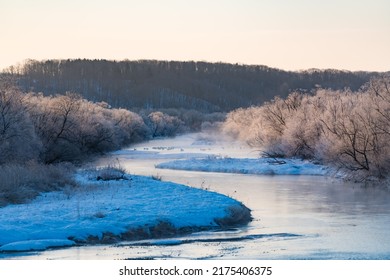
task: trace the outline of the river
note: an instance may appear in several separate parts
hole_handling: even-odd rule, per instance
[[[213,137],[196,134],[190,134],[170,139],[161,139],[135,145],[127,149],[113,153],[99,160],[93,164],[100,165],[120,163],[132,174],[162,177],[162,180],[171,181],[228,195],[242,202],[252,210],[253,221],[246,226],[225,231],[207,231],[171,239],[128,242],[115,245],[107,245],[75,247],[39,252],[24,253],[20,257],[24,259],[390,259],[390,193],[388,188],[374,187],[364,187],[335,178],[319,176],[266,176],[167,170],[156,169],[155,164],[174,159],[189,158],[201,154],[214,154],[233,157],[256,157],[258,153],[241,143],[226,141],[220,141]]]

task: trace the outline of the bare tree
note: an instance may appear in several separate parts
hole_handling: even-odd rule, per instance
[[[317,160],[321,162],[325,162],[342,170],[351,178],[355,180],[365,180],[373,178],[385,179],[390,175],[390,77],[381,77],[371,81],[357,93],[347,89],[337,91],[318,89],[314,95],[291,94],[287,99],[276,98],[263,106],[237,110],[229,114],[223,128],[226,132],[234,132],[236,137],[249,141],[257,146],[265,155],[274,157],[295,156]]]
[[[22,161],[34,158],[39,148],[39,141],[35,136],[33,127],[25,108],[23,101],[24,96],[14,84],[12,80],[2,78],[0,81],[0,155],[0,163],[12,161]]]

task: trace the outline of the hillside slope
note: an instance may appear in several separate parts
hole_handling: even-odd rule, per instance
[[[18,77],[20,86],[27,91],[42,92],[47,95],[56,94],[63,94],[68,91],[77,92],[87,99],[93,101],[105,101],[115,107],[152,109],[150,108],[178,108],[193,109],[204,112],[227,111],[240,107],[258,105],[270,100],[275,96],[286,97],[290,91],[298,89],[305,91],[309,91],[317,87],[336,89],[342,89],[346,87],[356,90],[377,73],[367,72],[353,72],[333,70],[321,70],[315,69],[298,72],[291,72],[259,65],[244,65],[220,63],[163,61],[148,60],[130,61],[118,61],[77,59],[75,60],[52,60],[40,61],[28,60],[22,65],[11,67],[6,71]]]

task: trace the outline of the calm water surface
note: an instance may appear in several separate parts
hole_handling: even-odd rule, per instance
[[[256,157],[257,153],[240,143],[222,142],[196,134],[191,134],[171,139],[155,140],[137,145],[106,157],[98,161],[97,165],[119,162],[132,174],[161,176],[163,180],[171,181],[228,195],[242,202],[252,210],[253,221],[247,226],[226,231],[202,232],[172,239],[139,241],[123,243],[112,246],[95,246],[77,247],[18,255],[8,256],[26,259],[153,259],[255,259],[390,259],[390,192],[385,188],[369,188],[343,182],[337,179],[317,176],[263,176],[164,170],[155,169],[155,164],[174,159],[195,157],[200,154],[214,154],[235,157]]]

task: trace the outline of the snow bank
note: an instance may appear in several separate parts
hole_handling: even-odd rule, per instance
[[[75,245],[76,243],[73,241],[65,239],[50,239],[46,240],[31,240],[15,242],[6,244],[7,245],[0,246],[0,252],[2,251],[6,252],[7,251],[14,251],[12,252],[21,251],[29,251],[33,250],[37,251],[40,250],[44,250],[48,248],[63,247]]]
[[[165,169],[187,170],[194,171],[212,172],[233,173],[247,174],[270,175],[326,175],[329,170],[324,166],[311,163],[312,162],[296,159],[277,159],[277,160],[266,158],[259,158],[255,159],[251,158],[223,158],[210,156],[209,158],[197,159],[196,158],[183,160],[176,160],[156,165],[156,168]]]
[[[0,208],[0,251],[41,250],[51,247],[72,245],[87,242],[106,243],[128,239],[136,239],[142,237],[164,236],[164,229],[169,233],[181,233],[188,232],[192,229],[205,229],[223,226],[225,221],[235,215],[233,209],[242,209],[247,215],[242,219],[235,219],[236,223],[247,223],[250,219],[250,211],[240,203],[230,198],[220,194],[192,188],[174,183],[157,181],[147,177],[139,176],[128,176],[129,180],[109,181],[97,181],[84,172],[77,176],[81,188],[57,192],[45,193],[30,203],[19,205],[10,205],[6,207]]]

